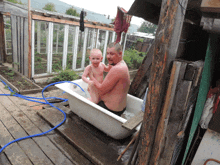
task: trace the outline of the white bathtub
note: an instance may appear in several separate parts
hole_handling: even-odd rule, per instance
[[[140,128],[140,126],[135,129],[137,130],[131,131],[123,127],[122,128],[122,124],[126,122],[128,120],[124,118],[114,114],[94,103],[88,100],[86,97],[90,97],[88,92],[85,92],[88,94],[85,97],[81,96],[84,92],[82,92],[80,88],[75,86],[74,84],[68,83],[64,83],[55,85],[58,88],[66,92],[68,95],[69,102],[71,110],[76,114],[105,133],[115,139],[121,139],[125,138],[133,133]],[[143,101],[143,100],[128,94],[127,97],[127,103],[126,110],[122,116],[129,116],[129,114],[133,114],[134,115],[140,111],[141,111],[141,105]],[[78,79],[80,80],[71,81],[79,85],[86,91],[87,91],[87,83],[85,83],[82,79]]]

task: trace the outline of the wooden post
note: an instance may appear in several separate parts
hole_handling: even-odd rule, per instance
[[[74,45],[73,58],[73,63],[72,68],[75,72],[76,68],[77,56],[78,51],[77,53],[78,48],[78,44],[79,30],[79,26],[76,26],[74,31],[75,31],[74,41]]]
[[[3,14],[0,13],[0,62],[5,62],[6,60],[5,44],[5,40],[4,37],[5,39],[4,34],[4,23]]]
[[[161,116],[161,111],[162,105],[166,91],[167,86],[167,82],[169,77],[168,73],[172,63],[176,56],[183,24],[185,12],[187,6],[188,0],[163,0],[161,8],[160,19],[158,25],[157,33],[155,39],[155,43],[153,59],[151,68],[150,79],[147,98],[146,102],[144,118],[141,133],[141,141],[140,139],[141,147],[139,153],[138,159],[139,164],[156,164],[158,163],[153,161],[159,156],[159,152],[156,152],[157,154],[153,155],[152,152],[154,148],[154,154],[156,150],[160,151],[159,150],[159,144],[155,144],[155,137],[159,120]]]
[[[63,50],[63,54],[62,67],[64,71],[66,68],[67,61],[68,47],[68,39],[69,29],[69,25],[65,25],[64,28],[64,35]]]
[[[102,53],[103,53],[103,58],[102,62],[105,63],[106,54],[107,50],[107,46],[109,46],[107,44],[109,35],[109,31],[106,31],[105,36],[105,38],[104,49]]]
[[[40,53],[41,45],[40,46],[41,42],[41,22],[39,21],[37,21],[37,52]]]
[[[28,50],[28,77],[30,80],[31,76],[31,72],[32,74],[31,67],[31,58],[32,60],[31,55],[31,11],[30,10],[31,2],[32,1],[28,0],[28,42],[29,40],[28,45],[29,49]]]

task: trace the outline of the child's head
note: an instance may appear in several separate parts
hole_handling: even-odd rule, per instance
[[[90,54],[89,58],[91,62],[94,67],[98,67],[100,62],[102,61],[103,57],[102,56],[102,52],[98,49],[92,49],[90,53]]]

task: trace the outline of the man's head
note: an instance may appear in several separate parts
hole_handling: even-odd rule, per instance
[[[108,45],[107,52],[107,59],[110,65],[115,65],[122,60],[122,48],[120,44],[118,43],[111,43]]]
[[[102,56],[102,52],[98,49],[92,49],[90,53],[90,54],[89,58],[91,62],[94,67],[98,67],[100,62],[102,61],[103,57]]]

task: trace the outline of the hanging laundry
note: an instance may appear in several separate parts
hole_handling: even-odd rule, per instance
[[[127,14],[126,15],[127,11],[120,7],[118,7],[117,14],[117,15],[114,22],[113,21],[114,27],[114,31],[116,32],[117,36],[116,43],[120,42],[121,38],[121,33],[123,32],[127,33],[127,31],[130,25],[131,17],[133,16],[131,16]]]
[[[80,29],[82,33],[84,30],[84,10],[82,10],[80,14]]]

